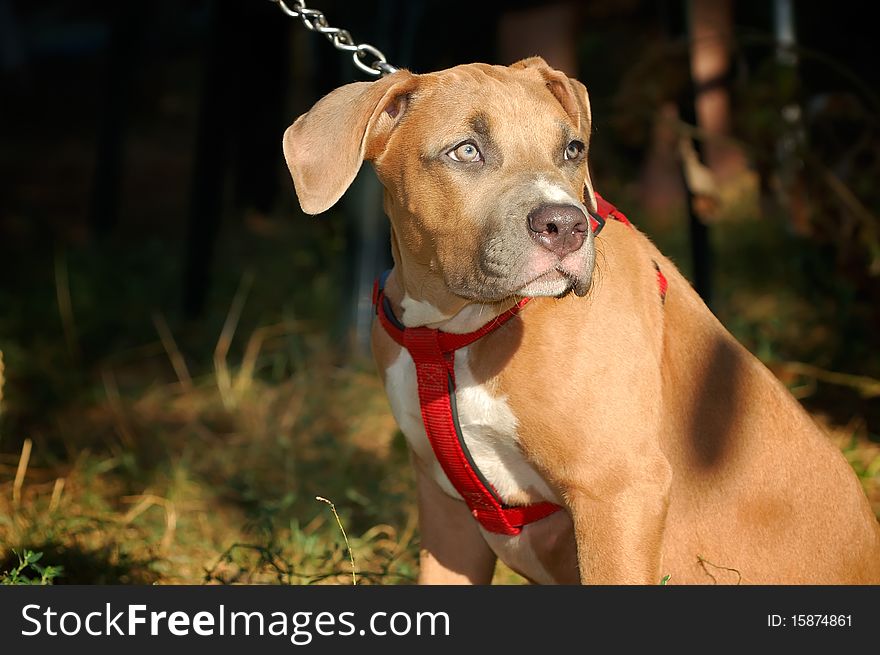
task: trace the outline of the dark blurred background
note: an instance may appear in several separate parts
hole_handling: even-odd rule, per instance
[[[405,447],[391,420],[366,354],[370,284],[390,260],[378,185],[367,166],[339,206],[317,218],[300,212],[280,149],[283,130],[322,95],[346,82],[370,79],[325,40],[266,0],[46,1],[0,0],[0,574],[12,548],[37,547],[74,582],[229,581],[255,576],[284,582],[333,580],[347,565],[334,524],[312,496],[331,496],[352,529],[366,579],[397,582],[412,579],[417,544]],[[864,15],[864,3],[733,0],[584,0],[580,2],[314,1],[330,23],[383,50],[390,63],[422,73],[472,61],[506,64],[537,53],[589,87],[595,117],[591,161],[596,186],[678,263],[719,318],[788,385],[841,445],[877,503],[880,484],[880,219],[880,108],[875,27]]]

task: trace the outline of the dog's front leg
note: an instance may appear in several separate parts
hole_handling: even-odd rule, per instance
[[[605,403],[597,404],[577,418],[577,428],[566,432],[545,433],[542,440],[527,441],[528,452],[536,466],[564,502],[571,516],[577,556],[578,574],[582,584],[632,584],[657,585],[666,571],[661,572],[663,543],[672,482],[672,468],[654,431],[645,427],[658,424],[656,411],[626,412],[626,401],[638,396],[610,393]]]
[[[611,489],[598,489],[594,486],[570,487],[565,494],[572,517],[577,548],[579,572],[582,584],[658,584],[661,579],[661,554],[671,478],[671,469],[662,454],[643,462],[642,476],[631,476],[618,470],[624,479],[605,479]],[[632,470],[629,463],[626,468]]]
[[[496,557],[482,536],[478,526],[464,502],[448,496],[416,462],[419,520],[421,539],[419,584],[490,584],[493,577]]]
[[[661,571],[664,534],[673,478],[672,467],[663,449],[663,388],[658,317],[650,314],[639,321],[639,313],[660,311],[656,298],[647,297],[636,307],[627,311],[614,340],[596,340],[582,362],[572,358],[569,370],[555,373],[562,380],[588,379],[592,383],[583,397],[572,394],[551,394],[540,412],[521,410],[522,440],[525,453],[566,504],[572,518],[580,580],[586,584],[658,584],[667,571]],[[527,373],[531,375],[529,389],[559,389],[556,382],[546,370],[560,370],[536,366]],[[564,416],[565,420],[549,426],[545,416]],[[597,306],[597,312],[615,312],[615,307]],[[518,400],[518,406],[528,409],[528,396]],[[625,355],[619,344],[626,344]]]

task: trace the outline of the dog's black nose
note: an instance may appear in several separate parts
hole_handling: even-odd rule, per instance
[[[573,205],[553,204],[544,204],[531,211],[528,216],[528,226],[532,237],[545,248],[562,258],[569,254],[578,250],[583,244],[588,228],[588,223],[585,215],[579,208]]]

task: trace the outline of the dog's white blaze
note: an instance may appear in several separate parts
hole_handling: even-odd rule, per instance
[[[459,422],[466,444],[480,472],[493,486],[505,502],[520,503],[538,499],[558,502],[556,495],[520,452],[516,433],[517,421],[504,398],[492,395],[485,386],[475,382],[468,363],[468,348],[456,351],[455,360],[456,382],[456,401]],[[437,461],[424,429],[418,398],[415,367],[411,355],[402,348],[397,358],[386,371],[386,390],[395,419],[417,456],[429,466],[433,478],[448,495],[460,498]]]
[[[547,202],[563,204],[573,204],[585,210],[583,204],[566,190],[559,186],[551,183],[542,177],[539,177],[536,182],[537,187]]]

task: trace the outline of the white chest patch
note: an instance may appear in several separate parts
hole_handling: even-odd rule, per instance
[[[465,442],[475,463],[482,474],[492,485],[504,503],[521,504],[543,500],[559,502],[557,496],[538,473],[525,459],[519,449],[516,419],[504,397],[492,395],[485,386],[476,382],[468,364],[468,348],[463,348],[455,353],[456,401],[459,422]],[[410,446],[421,460],[430,467],[432,477],[448,495],[461,498],[447,478],[435,456],[424,429],[418,397],[415,364],[406,349],[401,349],[399,356],[386,371],[386,390],[393,413]]]
[[[429,302],[416,300],[406,293],[401,302],[401,322],[406,326],[423,326],[434,327],[442,324],[442,329],[446,332],[461,334],[473,331],[490,321],[507,308],[494,305],[486,305],[478,303],[470,303],[452,316],[445,314]]]
[[[451,318],[429,302],[416,300],[408,295],[404,295],[401,304],[401,320],[406,326],[427,325],[434,324]]]

